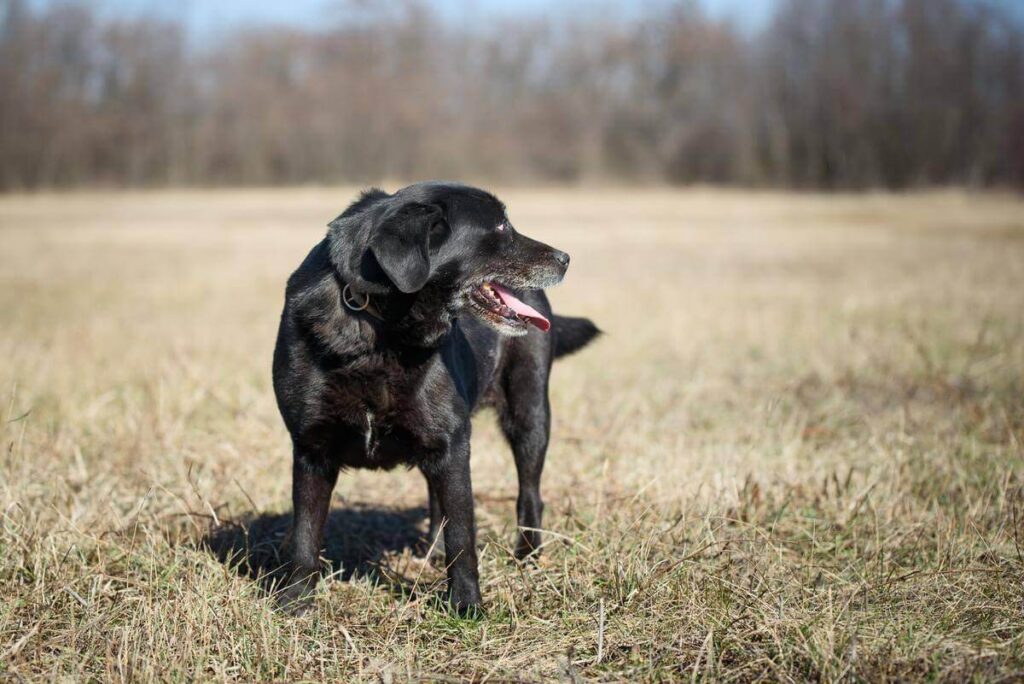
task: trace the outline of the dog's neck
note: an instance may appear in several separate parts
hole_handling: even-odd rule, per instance
[[[418,350],[429,351],[438,349],[450,333],[455,319],[453,313],[446,310],[447,297],[430,289],[410,294],[396,292],[373,294],[360,292],[342,280],[340,274],[335,273],[335,278],[346,313],[350,318],[364,321],[366,326],[360,326],[372,339],[368,349]]]
[[[328,257],[334,269],[340,292],[347,286],[359,301],[368,296],[376,313],[357,312],[346,306],[346,313],[355,317],[373,318],[378,337],[390,344],[427,349],[440,347],[451,330],[456,315],[445,306],[451,299],[451,293],[440,292],[430,285],[417,292],[406,294],[397,290],[366,251],[360,251],[354,247],[366,242],[362,233],[369,228],[357,215],[333,223],[326,239]]]
[[[382,321],[386,320],[375,300],[377,298],[367,293],[362,293],[343,280],[335,268],[334,272],[336,283],[341,289],[341,300],[344,307],[352,314],[363,314]]]

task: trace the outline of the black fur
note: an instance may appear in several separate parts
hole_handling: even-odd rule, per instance
[[[274,359],[274,386],[279,408],[293,441],[293,528],[290,541],[292,583],[281,596],[288,606],[304,606],[320,574],[319,554],[332,491],[340,470],[353,467],[388,469],[400,464],[419,467],[428,482],[431,542],[447,551],[450,601],[462,612],[480,605],[469,461],[471,414],[481,406],[494,405],[513,452],[519,477],[517,557],[523,558],[539,550],[542,506],[539,485],[550,429],[548,382],[553,358],[579,350],[599,332],[589,320],[553,316],[542,289],[560,282],[569,263],[567,254],[518,234],[508,222],[504,206],[486,191],[455,184],[427,183],[410,186],[390,195],[377,189],[366,192],[329,226],[327,237],[315,246],[288,282]],[[484,281],[502,284],[553,322],[547,335],[516,318],[500,315],[473,298]],[[341,296],[346,285],[360,297],[369,295],[372,308],[360,313],[346,307]]]
[[[554,353],[556,359],[572,354],[581,349],[601,333],[590,319],[555,315],[552,318],[552,327],[554,338]]]

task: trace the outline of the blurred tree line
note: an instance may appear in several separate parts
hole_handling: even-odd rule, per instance
[[[782,0],[768,26],[752,35],[706,17],[692,1],[661,4],[632,19],[563,15],[529,20],[493,20],[466,27],[441,19],[423,2],[344,5],[329,28],[239,30],[210,45],[194,48],[182,25],[168,20],[105,18],[80,1],[33,9],[25,0],[0,0],[0,189],[85,185],[275,184],[439,177],[502,181],[567,182],[598,180],[669,183],[705,182],[812,188],[902,187],[939,184],[1024,186],[1024,31],[1003,12],[971,0]]]

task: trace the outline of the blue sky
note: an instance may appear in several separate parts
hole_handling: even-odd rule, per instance
[[[163,0],[90,0],[92,4],[112,14],[152,14],[183,19],[198,37],[208,37],[239,26],[271,23],[313,27],[336,18],[344,2],[337,0],[178,0],[174,3]],[[541,14],[553,7],[564,7],[568,4],[577,12],[607,13],[614,10],[631,16],[646,4],[663,4],[664,0],[564,0],[560,2],[547,0],[433,0],[429,3],[451,18],[457,19],[464,15],[475,16],[487,15],[526,16]],[[755,28],[763,23],[770,12],[775,0],[698,0],[712,15],[732,18],[745,28]],[[61,0],[29,0],[36,6],[52,4]]]
[[[182,19],[199,40],[211,38],[224,31],[248,25],[273,24],[288,24],[310,28],[334,22],[346,0],[166,0],[89,0],[93,4],[112,14],[151,14]],[[664,4],[666,0],[520,0],[430,0],[430,4],[452,19],[493,15],[520,16],[538,15],[556,6],[564,10],[568,5],[574,12],[597,13],[620,12],[626,16],[634,15],[646,5]],[[764,24],[777,0],[697,0],[712,16],[729,19],[746,30],[755,30]],[[1020,17],[1024,17],[1024,3],[1020,0],[978,0],[1010,8]],[[62,0],[29,0],[35,6],[51,4]]]

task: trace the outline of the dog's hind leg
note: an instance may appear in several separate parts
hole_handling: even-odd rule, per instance
[[[543,506],[540,491],[540,483],[549,440],[551,419],[548,389],[549,364],[531,354],[523,354],[523,359],[509,365],[503,384],[503,400],[499,405],[500,424],[513,452],[518,476],[517,521],[519,532],[515,548],[516,558],[521,559],[540,552]]]
[[[428,558],[443,558],[445,549],[442,528],[442,521],[443,515],[440,498],[434,487],[431,485],[429,477],[424,472],[424,476],[427,481],[428,489],[429,527],[426,553]]]

